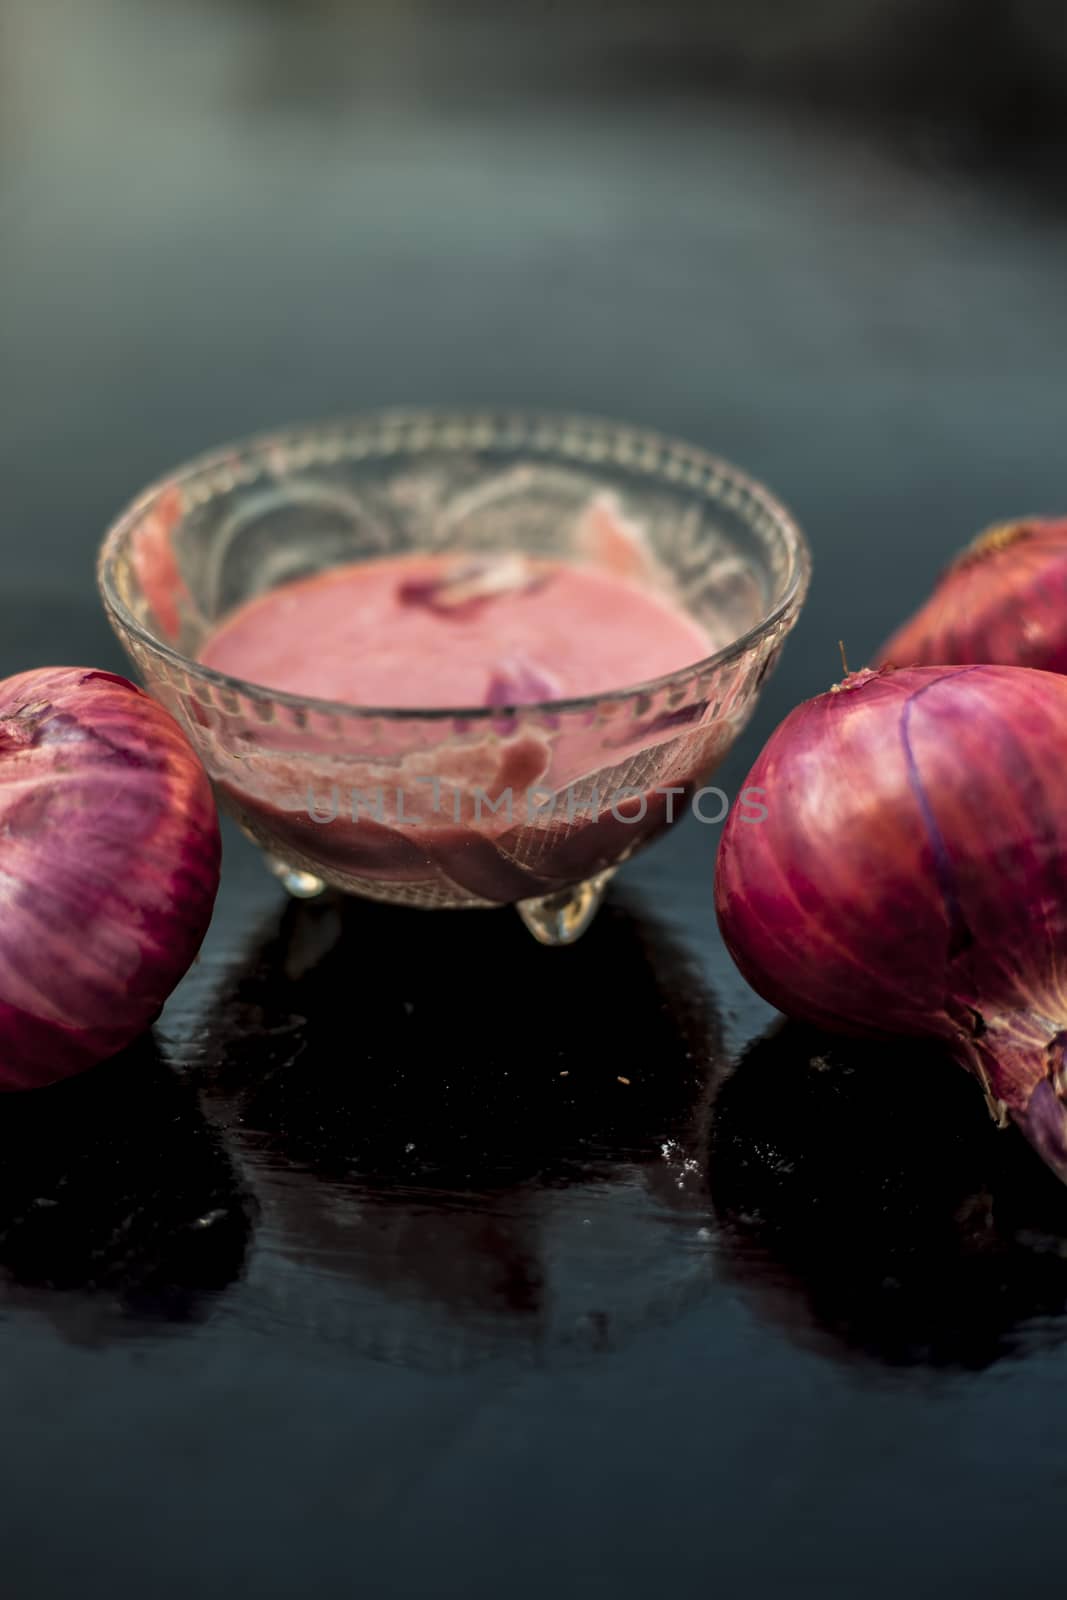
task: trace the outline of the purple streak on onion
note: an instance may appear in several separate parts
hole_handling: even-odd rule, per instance
[[[216,810],[207,777],[175,721],[124,677],[80,668],[44,668],[0,681],[0,1090],[31,1088],[71,1075],[120,1050],[151,1024],[196,954],[208,926],[218,885],[220,844]]]
[[[1049,1165],[1067,1181],[1067,818],[1060,780],[1067,739],[1067,678],[1025,668],[980,666],[864,671],[795,710],[774,733],[742,787],[762,787],[768,816],[756,824],[735,808],[724,829],[717,866],[716,903],[725,942],[744,976],[767,1000],[790,1015],[843,1031],[936,1036],[977,1076],[998,1119],[1016,1121]],[[902,1091],[921,1103],[922,1084],[902,1082]]]

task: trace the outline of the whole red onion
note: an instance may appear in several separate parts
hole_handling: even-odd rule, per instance
[[[982,535],[946,570],[930,598],[892,637],[879,653],[876,664],[913,665],[996,663],[1067,672],[1067,518],[1022,520],[992,528]]]
[[[220,844],[216,810],[208,779],[177,725],[163,709],[126,679],[102,671],[48,667],[0,681],[0,1090],[29,1088],[71,1075],[122,1049],[150,1024],[191,962],[207,930],[218,885]]]
[[[717,863],[716,904],[724,940],[745,977],[771,1003],[791,1015],[843,1031],[937,1036],[978,1077],[999,1120],[1013,1119],[1061,1177],[1067,1180],[1067,814],[1062,795],[1062,758],[1067,749],[1067,678],[1017,667],[982,666],[865,670],[792,712],[772,735],[745,783],[763,791],[764,820],[747,820],[754,808],[734,808],[724,830]],[[921,1105],[923,1086],[901,1072],[901,1091]]]

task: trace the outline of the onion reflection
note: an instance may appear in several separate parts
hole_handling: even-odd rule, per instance
[[[344,901],[290,904],[268,929],[206,1023],[206,1040],[217,1065],[205,1081],[205,1103],[247,1165],[278,1260],[265,1286],[269,1313],[387,1360],[434,1366],[472,1361],[519,1346],[529,1354],[611,1346],[637,1327],[673,1316],[706,1282],[706,1195],[693,1150],[693,1131],[718,1045],[719,1022],[703,987],[662,932],[617,902],[604,906],[593,929],[574,947],[548,951],[532,943],[516,918],[490,913],[432,914]]]
[[[71,1342],[94,1345],[150,1326],[158,1330],[201,1320],[243,1269],[255,1209],[187,1085],[165,1066],[148,1035],[130,1049],[88,1073],[33,1093],[4,1096],[0,1118],[0,1316],[16,1308],[40,1312]]]
[[[835,1038],[787,1024],[755,1045],[717,1094],[710,1132],[710,1184],[728,1269],[762,1314],[787,1327],[794,1336],[837,1356],[865,1356],[886,1364],[978,1369],[1067,1334],[1067,1192],[1013,1131],[997,1132],[974,1083],[937,1050],[914,1041],[877,1044]]]

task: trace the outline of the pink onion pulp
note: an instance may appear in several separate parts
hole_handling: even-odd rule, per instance
[[[724,940],[743,974],[760,994],[786,1013],[840,1031],[935,1036],[978,1078],[999,1121],[1014,1120],[1057,1174],[1067,1181],[1067,819],[1060,780],[1067,743],[1067,678],[1022,668],[977,665],[860,672],[790,714],[771,737],[744,784],[763,789],[764,821],[746,820],[750,808],[735,808],[724,829],[717,863],[716,904]],[[921,1102],[922,1085],[905,1090]]]
[[[197,952],[209,922],[218,885],[220,844],[216,810],[208,779],[177,725],[163,709],[123,677],[86,669],[50,667],[0,681],[0,1090],[31,1088],[71,1075],[120,1050],[151,1024]]]
[[[993,528],[983,534],[947,568],[930,598],[882,649],[876,663],[896,666],[998,663],[1067,673],[1067,518],[1022,520]]]

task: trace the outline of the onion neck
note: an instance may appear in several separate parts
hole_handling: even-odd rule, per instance
[[[1032,524],[1023,521],[994,525],[976,537],[962,552],[953,564],[953,569],[960,569],[982,561],[1030,536],[1033,531]]]
[[[15,711],[0,716],[0,754],[23,749],[33,744],[36,739],[41,713],[51,708],[48,701],[39,701],[32,704],[19,706]]]
[[[885,663],[874,668],[865,667],[853,672],[849,672],[844,679],[832,685],[829,692],[835,694],[846,692],[852,692],[863,688],[866,684],[893,673],[897,670],[892,663]]]
[[[0,755],[12,753],[23,749],[33,741],[25,725],[18,717],[0,717]]]
[[[992,1015],[969,1009],[968,1036],[961,1041],[963,1060],[983,1086],[991,1113],[1000,1126],[1013,1122],[1062,1181],[1067,1182],[1067,1028],[1062,1023],[1024,1011]]]
[[[1045,1162],[1063,1181],[1067,1183],[1067,1105],[1051,1079],[1044,1079],[1035,1088],[1024,1111],[1011,1113],[1012,1119]]]

